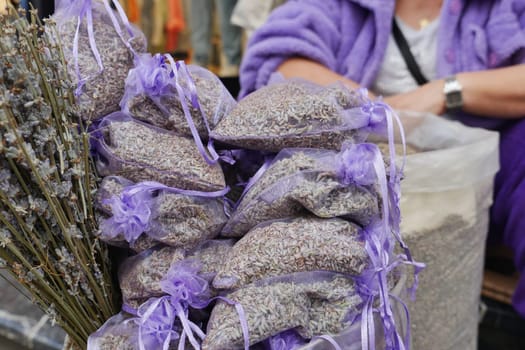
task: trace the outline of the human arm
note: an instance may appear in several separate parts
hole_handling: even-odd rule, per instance
[[[281,64],[289,59],[300,57],[316,62],[331,71],[336,71],[339,63],[336,55],[340,46],[343,34],[341,30],[340,20],[342,7],[350,5],[345,1],[339,0],[329,0],[322,2],[311,0],[303,1],[289,1],[274,11],[263,26],[257,30],[249,43],[242,62],[240,75],[241,91],[239,98],[267,84],[272,73],[276,72]]]
[[[316,83],[322,85],[328,85],[340,81],[346,86],[351,89],[355,89],[359,88],[359,84],[338,74],[321,64],[311,60],[299,57],[295,57],[286,60],[279,66],[278,71],[286,78],[299,77]]]
[[[479,116],[493,117],[508,119],[525,117],[525,86],[523,82],[525,75],[525,63],[508,67],[474,72],[467,72],[456,74],[456,78],[462,86],[463,106],[463,111]],[[430,82],[412,91],[384,98],[385,102],[396,109],[429,112],[440,115],[445,113],[445,98],[443,93],[444,79],[438,79]]]

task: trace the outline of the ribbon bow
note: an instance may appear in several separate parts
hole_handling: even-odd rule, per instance
[[[176,315],[181,322],[183,327],[179,349],[187,336],[194,349],[200,349],[200,346],[194,336],[194,332],[203,340],[204,334],[197,325],[190,321],[188,317],[188,309],[190,306],[197,309],[201,309],[207,306],[210,300],[210,294],[208,282],[198,275],[201,268],[199,264],[195,261],[185,261],[172,265],[165,277],[161,280],[160,285],[162,290],[169,295],[169,300],[171,305],[174,309]]]
[[[111,240],[122,233],[127,242],[132,243],[143,233],[149,229],[152,218],[152,209],[155,199],[154,193],[159,190],[172,193],[209,198],[214,198],[223,196],[229,191],[229,187],[213,192],[206,192],[190,190],[185,190],[167,186],[157,182],[151,181],[145,181],[134,185],[128,186],[123,190],[121,196],[113,196],[109,199],[105,200],[103,203],[110,206],[113,215],[108,219],[102,221],[100,226],[102,238]]]
[[[153,349],[157,349],[168,350],[171,341],[179,338],[179,334],[172,328],[175,320],[175,311],[169,300],[169,297],[162,297],[160,298],[152,298],[140,306],[137,312],[137,317],[132,319],[138,326],[138,341],[140,350]]]

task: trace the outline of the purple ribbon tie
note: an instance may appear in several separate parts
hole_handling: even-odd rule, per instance
[[[96,74],[102,73],[104,69],[101,56],[96,44],[94,29],[92,5],[92,0],[82,0],[83,4],[79,13],[75,35],[73,41],[73,55],[76,75],[78,80],[77,87],[75,91],[75,96],[80,96],[82,92],[82,88],[91,77],[81,77],[78,52],[79,48],[80,27],[83,19],[86,18],[89,43],[94,57],[100,69]],[[103,0],[106,11],[110,17],[115,29],[122,41],[135,56],[136,54],[129,42],[133,37],[133,31],[123,9],[118,1],[112,0],[111,1],[115,6],[123,23],[124,23],[131,37],[128,41],[123,37],[121,28],[107,0]],[[74,2],[71,2],[70,6],[73,6]]]
[[[201,309],[207,306],[210,300],[210,294],[208,282],[197,274],[201,268],[200,264],[195,261],[188,260],[177,263],[171,266],[168,272],[160,283],[161,289],[169,295],[170,304],[175,308],[176,315],[181,322],[183,327],[182,336],[185,340],[186,335],[190,342],[195,349],[200,349],[200,345],[195,338],[194,331],[203,340],[204,334],[199,327],[189,320],[188,315],[188,307],[190,306],[197,309]]]
[[[132,243],[144,232],[148,229],[151,216],[151,197],[143,194],[136,196],[121,196],[123,197],[114,196],[109,199],[104,201],[104,204],[111,206],[112,216],[108,219],[102,220],[100,227],[102,237],[110,240],[115,238],[121,233],[127,242]]]
[[[169,301],[169,297],[162,297],[160,298],[152,298],[138,308],[137,316],[133,320],[138,326],[138,341],[140,350],[159,349],[168,350],[171,341],[179,338],[179,334],[172,328],[175,320],[175,310]]]
[[[186,99],[190,100],[193,108],[197,109],[200,113],[204,124],[209,134],[210,130],[208,122],[203,110],[199,102],[196,87],[190,75],[187,67],[182,60],[175,62],[172,56],[167,53],[165,56],[170,64],[175,78],[175,87],[183,109],[184,114],[193,137],[199,151],[208,164],[213,165],[217,163],[220,158],[215,149],[211,138],[209,139],[207,147],[205,148],[200,138],[187,103]],[[187,85],[186,89],[179,83],[179,79],[184,79]]]
[[[206,198],[215,198],[225,196],[230,189],[227,187],[219,191],[211,192],[206,192],[190,190],[185,190],[167,186],[157,182],[151,181],[146,181],[134,185],[128,186],[123,190],[120,197],[114,195],[109,199],[104,201],[104,204],[111,206],[112,216],[108,219],[101,221],[101,236],[106,239],[114,239],[121,233],[127,242],[132,243],[143,233],[148,231],[152,217],[152,208],[155,200],[154,193],[159,190],[167,192],[181,194],[191,196],[198,196]]]
[[[368,186],[376,183],[377,178],[373,163],[374,158],[376,155],[374,150],[376,145],[363,143],[365,144],[345,144],[342,151],[338,154],[337,171],[340,182],[345,185],[354,184],[364,186]]]

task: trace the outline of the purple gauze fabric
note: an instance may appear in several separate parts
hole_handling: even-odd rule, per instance
[[[145,181],[126,187],[120,196],[114,196],[106,200],[104,204],[111,206],[112,214],[110,218],[101,220],[100,227],[101,236],[105,239],[111,240],[122,234],[127,242],[132,243],[139,238],[139,236],[150,228],[150,221],[152,218],[152,209],[155,199],[155,192],[160,190],[170,193],[176,193],[191,196],[196,196],[206,198],[211,198],[224,197],[229,191],[229,186],[222,190],[214,192],[206,192],[190,190],[186,190],[170,187],[154,181]]]
[[[323,64],[332,70],[367,87],[373,83],[385,54],[395,4],[395,0],[328,0],[321,2],[314,0],[290,0],[272,13],[266,24],[257,31],[249,42],[241,67],[241,97],[267,84],[269,78],[283,61],[291,57],[305,57]],[[525,62],[525,0],[445,0],[441,13],[438,39],[437,76],[442,77],[463,71],[476,71],[506,66]],[[525,120],[510,120],[482,117],[462,113],[456,118],[467,125],[501,131],[500,149],[501,169],[496,178],[494,193],[494,202],[491,212],[491,237],[499,238],[514,251],[516,266],[522,277],[514,296],[514,307],[525,318],[525,215],[525,183],[525,164],[522,139],[525,132]]]

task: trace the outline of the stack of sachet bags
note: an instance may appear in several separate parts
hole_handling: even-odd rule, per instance
[[[75,38],[64,52],[79,86],[77,96],[85,108],[84,118],[91,120],[92,149],[101,181],[96,197],[96,210],[100,225],[98,237],[129,255],[120,263],[118,278],[122,296],[122,312],[112,318],[88,339],[88,349],[298,349],[319,340],[338,350],[351,343],[387,349],[404,349],[409,346],[393,304],[403,302],[390,292],[403,280],[402,264],[413,263],[399,233],[399,184],[403,171],[396,166],[393,131],[397,120],[387,105],[369,100],[364,90],[351,91],[339,83],[325,88],[305,81],[278,79],[237,103],[214,74],[203,68],[174,61],[169,55],[144,54],[143,36],[126,22],[125,16],[108,8],[108,1],[64,1],[56,20],[69,24],[59,27],[59,35]],[[382,136],[388,146],[384,156],[377,145],[365,142],[370,134]],[[95,48],[107,47],[116,42],[125,52],[108,57]],[[357,337],[340,337],[349,326],[361,329]],[[102,35],[96,35],[101,22],[114,26]],[[394,253],[397,243],[405,250],[402,254]],[[93,5],[77,11],[78,3]],[[92,57],[91,61],[79,61],[78,57]],[[123,82],[111,81],[125,75]]]

